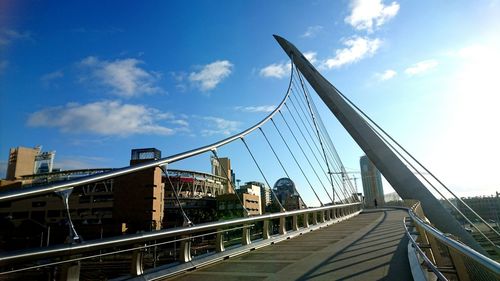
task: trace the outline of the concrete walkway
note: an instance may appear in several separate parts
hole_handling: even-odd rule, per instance
[[[209,281],[222,280],[226,281],[239,280],[243,281],[248,280],[412,280],[407,255],[407,246],[408,240],[404,234],[403,219],[407,214],[403,210],[381,209],[365,211],[354,218],[304,235],[253,251],[244,255],[181,275],[168,280],[188,281],[192,280]]]

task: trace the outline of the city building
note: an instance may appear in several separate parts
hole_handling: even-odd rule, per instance
[[[227,193],[233,193],[235,192],[233,187],[236,186],[235,183],[235,177],[234,173],[231,168],[231,162],[229,158],[222,157],[217,159],[216,157],[212,156],[211,159],[211,173],[214,175],[219,176],[225,178],[229,180],[224,186],[225,190],[224,191],[225,195]]]
[[[294,210],[303,209],[307,207],[298,193],[294,183],[291,179],[287,178],[281,178],[277,180],[273,187],[273,190],[280,203],[287,211]],[[272,198],[275,200],[277,199]]]
[[[246,193],[242,190],[237,190],[237,192],[235,193],[224,194],[217,196],[217,210],[222,218],[243,217],[246,213],[250,216],[258,215],[262,214],[260,202],[260,195],[257,195]],[[246,212],[242,211],[245,207]]]
[[[467,197],[460,198],[480,216],[484,219],[492,223],[495,222],[500,223],[500,195],[497,191],[496,195],[488,196]],[[473,222],[477,222],[478,218],[467,208],[461,203],[455,201],[458,208],[463,214]],[[464,219],[457,215],[459,220],[463,220]]]
[[[264,214],[267,208],[267,207],[271,205],[271,192],[270,188],[263,183],[261,182],[253,181],[249,181],[251,182],[247,182],[241,187],[246,187],[251,186],[254,190],[254,186],[261,190],[260,191],[261,211]]]
[[[366,207],[375,207],[375,203],[379,206],[385,204],[381,175],[379,171],[366,155],[360,158],[360,164],[362,181],[364,197],[364,203]]]
[[[162,227],[164,208],[164,186],[162,180],[162,171],[160,167],[155,167],[130,174],[118,177],[115,180],[113,219],[117,222],[124,224],[128,232],[134,232],[142,230],[158,230]],[[153,148],[145,149],[132,149],[131,155],[130,165],[135,165],[150,161],[161,159],[161,152]]]
[[[191,222],[199,223],[217,220],[219,216],[217,210],[216,197],[226,194],[228,183],[226,177],[200,172],[181,170],[166,170],[156,167],[128,175],[74,188],[69,198],[69,212],[73,223],[79,235],[85,240],[118,235],[125,232],[132,233],[139,231],[147,231],[170,227],[181,226],[185,221],[180,206]],[[68,216],[60,197],[54,194],[0,203],[0,237],[7,242],[5,247],[19,248],[65,242],[68,237]],[[14,180],[0,182],[2,190],[19,188],[78,178],[108,171],[113,169],[54,170],[46,173],[34,173],[36,155],[40,155],[38,150],[28,153],[23,148],[11,151],[21,160],[18,164],[28,163],[29,169],[25,169],[25,175],[18,174]],[[161,151],[153,148],[132,150],[130,164],[134,165],[161,158]],[[240,194],[248,211],[253,215],[260,214],[260,189],[252,189],[252,194]],[[243,211],[235,193],[231,194]],[[225,161],[224,167],[229,167],[230,161]],[[227,207],[236,208],[230,202]],[[0,245],[0,249],[4,249],[4,245]]]
[[[34,174],[35,168],[35,158],[40,152],[40,147],[31,148],[23,147],[18,147],[14,148],[10,148],[9,155],[7,166],[6,180],[16,180],[20,178],[20,176]]]
[[[227,178],[206,173],[193,171],[168,169],[167,171],[168,177],[164,176],[163,181],[165,189],[165,198],[163,228],[181,226],[185,223],[185,219],[179,207],[182,207],[188,218],[195,224],[203,222],[213,221],[217,219],[216,201],[215,197],[224,194],[224,188],[227,184]]]

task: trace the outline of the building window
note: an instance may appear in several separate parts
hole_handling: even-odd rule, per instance
[[[12,214],[12,218],[15,219],[27,219],[29,216],[29,212],[25,211],[26,212],[13,212]]]
[[[46,206],[46,202],[44,201],[35,201],[33,202],[32,203],[32,207],[42,207]]]
[[[51,218],[60,217],[61,215],[61,211],[59,210],[48,210],[47,215],[47,217]]]

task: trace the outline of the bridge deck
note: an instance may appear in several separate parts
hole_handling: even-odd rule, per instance
[[[407,247],[408,241],[405,235],[402,220],[406,212],[399,210],[379,209],[365,211],[354,218],[302,236],[259,249],[237,257],[169,279],[181,281],[201,280],[205,281],[218,280],[326,280],[412,280],[407,255]]]

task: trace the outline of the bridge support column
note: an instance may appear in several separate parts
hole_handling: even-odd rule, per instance
[[[269,222],[271,221],[267,220],[264,220],[263,223],[263,239],[269,239],[270,237]]]
[[[180,244],[179,261],[182,262],[188,262],[192,260],[191,253],[191,238],[188,236],[183,238],[185,238],[185,240],[182,240]]]
[[[299,216],[295,215],[293,217],[292,223],[292,227],[293,231],[297,231],[299,229],[298,222],[298,217]]]
[[[279,234],[283,235],[286,234],[286,219],[285,217],[281,217],[279,220]]]
[[[303,218],[303,227],[305,228],[309,228],[309,215],[308,213],[304,213]]]
[[[132,259],[130,272],[132,276],[139,276],[143,274],[144,273],[143,269],[144,269],[143,263],[144,253],[144,249],[137,249],[133,251],[132,255]],[[140,245],[135,245],[138,246],[142,246]]]
[[[68,263],[64,264],[61,268],[61,272],[59,280],[64,281],[70,280],[73,281],[77,281],[79,280],[80,272],[80,261],[73,263]]]
[[[246,225],[245,225],[242,230],[242,235],[241,244],[243,245],[247,245],[251,244],[250,231],[250,226]]]
[[[218,229],[220,230],[217,230],[216,238],[215,249],[216,252],[223,252],[225,251],[224,244],[224,234],[222,229]]]

